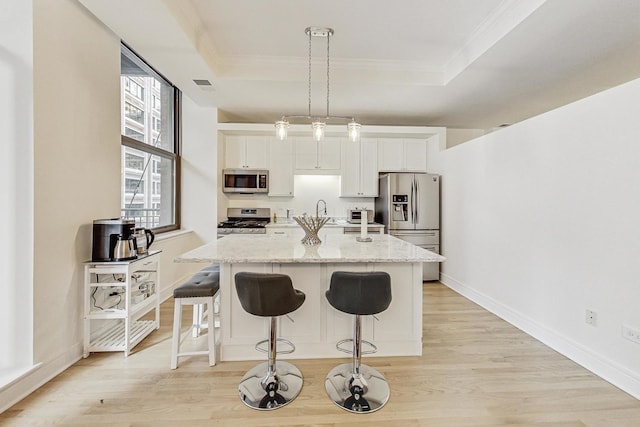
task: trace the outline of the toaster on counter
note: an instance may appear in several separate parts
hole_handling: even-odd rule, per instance
[[[348,216],[347,220],[349,223],[360,224],[362,219],[362,211],[353,209],[348,211]],[[372,210],[367,210],[367,223],[373,223],[374,221],[374,211]]]

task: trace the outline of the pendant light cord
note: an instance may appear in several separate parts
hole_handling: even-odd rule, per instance
[[[312,35],[312,31],[309,31],[309,35],[308,54],[309,57],[308,62],[308,116],[311,117],[311,51]]]
[[[326,117],[330,117],[329,110],[330,88],[330,82],[329,78],[330,74],[330,52],[329,50],[330,36],[328,33],[327,38],[327,85],[326,96],[327,94],[326,101]]]
[[[359,140],[360,124],[356,123],[354,117],[340,116],[330,116],[330,74],[331,70],[330,63],[330,39],[334,32],[332,28],[312,27],[306,27],[305,32],[308,36],[308,109],[307,116],[299,115],[283,115],[280,120],[275,122],[276,132],[277,137],[282,140],[286,138],[289,125],[291,120],[303,121],[304,120],[311,120],[313,131],[318,133],[317,138],[322,140],[322,135],[328,122],[334,122],[342,121],[346,122],[350,137],[354,141]],[[323,117],[312,117],[312,37],[324,37],[327,39],[326,54],[326,115]],[[321,63],[318,63],[317,71],[320,71]]]

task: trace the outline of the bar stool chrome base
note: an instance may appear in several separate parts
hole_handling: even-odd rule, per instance
[[[330,371],[325,380],[325,388],[328,396],[336,405],[347,411],[354,413],[373,412],[379,410],[389,401],[390,391],[388,384],[384,376],[377,370],[367,365],[361,364],[359,368],[360,372],[359,376],[354,376],[353,371],[353,363],[346,363],[337,366]]]
[[[256,366],[247,372],[242,379],[239,386],[239,394],[241,399],[244,404],[253,409],[262,410],[271,410],[279,408],[288,404],[298,396],[303,386],[303,378],[300,370],[292,364],[284,361],[276,361],[275,375],[269,372],[269,363],[265,362]]]

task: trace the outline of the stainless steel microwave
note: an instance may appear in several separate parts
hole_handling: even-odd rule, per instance
[[[223,185],[223,192],[228,193],[268,193],[269,171],[267,170],[245,169],[224,169],[222,177]]]

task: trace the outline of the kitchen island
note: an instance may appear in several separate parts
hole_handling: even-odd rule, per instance
[[[307,246],[300,244],[300,238],[284,235],[231,235],[197,248],[176,258],[175,262],[220,263],[220,291],[221,317],[220,356],[222,360],[250,360],[263,359],[264,355],[255,351],[255,343],[267,337],[268,320],[248,314],[242,309],[235,290],[234,275],[241,271],[288,274],[291,278],[295,287],[306,294],[305,303],[296,311],[279,319],[279,334],[295,343],[297,351],[282,358],[311,358],[344,357],[335,347],[335,342],[352,336],[352,316],[339,312],[328,304],[324,295],[333,271],[386,271],[392,278],[392,302],[387,310],[375,316],[364,316],[363,321],[363,338],[375,343],[378,348],[377,356],[399,356],[422,355],[422,262],[444,262],[444,257],[385,234],[371,234],[372,242],[357,242],[355,234],[327,234],[319,246]]]

